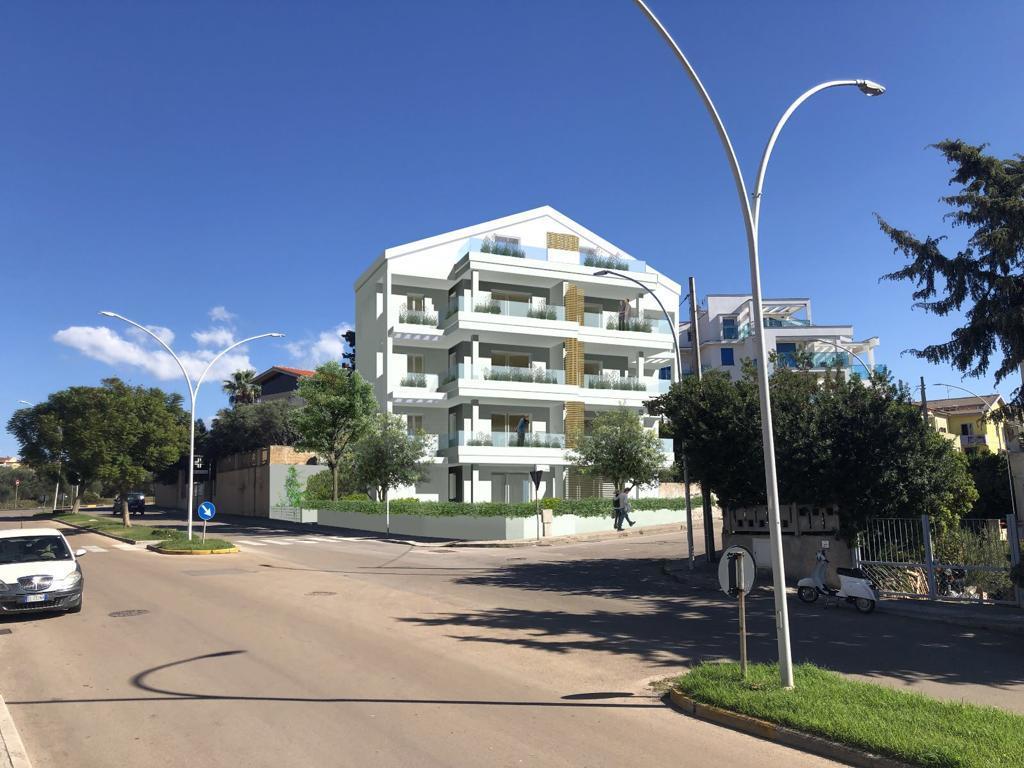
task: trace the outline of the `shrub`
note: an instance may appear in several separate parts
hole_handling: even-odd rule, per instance
[[[410,310],[404,305],[400,308],[399,315],[399,321],[403,323],[415,324],[431,326],[436,326],[438,322],[438,314],[432,313],[421,310]]]
[[[484,369],[484,379],[493,380],[529,383],[558,383],[558,375],[556,371],[542,368],[524,368],[499,366],[497,367]]]
[[[557,319],[557,310],[553,307],[549,306],[546,304],[540,304],[542,305],[532,306],[527,312],[527,317],[537,319],[542,319],[553,320]]]
[[[613,269],[623,271],[628,270],[628,262],[620,257],[597,254],[586,254],[584,257],[584,266],[596,267],[602,269]]]
[[[492,253],[496,255],[502,255],[520,258],[525,258],[525,252],[520,246],[497,242],[491,237],[485,237],[480,248],[480,253]]]
[[[401,386],[412,387],[427,387],[427,383],[426,376],[421,373],[409,373],[402,378],[400,384]]]
[[[637,378],[612,376],[603,375],[601,376],[588,377],[585,382],[587,388],[602,389],[628,390],[633,391],[646,391],[646,384]]]
[[[650,321],[645,319],[628,319],[624,321],[617,317],[610,317],[606,324],[606,329],[612,330],[638,332],[648,333],[652,332],[652,325]]]
[[[479,503],[422,501],[410,499],[393,500],[390,505],[392,514],[404,514],[437,517],[467,516],[474,517],[529,517],[537,513],[534,502],[514,504],[483,502]],[[582,517],[611,517],[613,513],[613,503],[611,498],[549,499],[541,500],[541,508],[553,510],[555,515],[573,514]],[[326,500],[317,502],[318,509],[374,515],[385,515],[384,504],[361,495],[357,497],[350,496],[336,502]],[[685,510],[685,498],[673,499],[634,499],[630,501],[635,510],[655,510],[660,509]],[[698,495],[691,499],[692,508],[698,509],[702,502]]]
[[[492,299],[488,299],[488,300],[475,303],[474,308],[474,312],[494,314],[501,314],[501,307],[499,301]]]

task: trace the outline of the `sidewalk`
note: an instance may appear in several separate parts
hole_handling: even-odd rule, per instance
[[[519,540],[505,540],[451,541],[446,546],[456,547],[514,548],[536,546],[551,546],[555,545],[598,541],[647,535],[653,535],[678,531],[685,531],[686,526],[683,522],[643,527],[631,528],[621,531],[602,531],[589,533]],[[695,525],[695,530],[699,527]]]
[[[1006,605],[986,605],[893,598],[881,600],[877,611],[918,620],[938,622],[973,629],[981,629],[1020,636],[1024,636],[1024,609]],[[696,570],[691,574],[686,560],[675,560],[664,563],[663,572],[675,581],[693,586],[697,585],[709,591],[722,593],[717,577],[717,569],[711,570],[701,556],[695,562]],[[771,580],[770,576],[755,589],[770,589]],[[795,598],[795,590],[791,588],[788,593]]]

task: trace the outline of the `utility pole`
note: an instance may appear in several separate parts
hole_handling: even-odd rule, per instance
[[[921,401],[922,419],[927,425],[928,421],[928,407],[925,384],[925,380],[922,375],[920,378]]]
[[[700,382],[703,376],[701,365],[700,336],[698,325],[698,310],[695,278],[691,276],[689,280],[690,326],[690,335],[694,358],[695,374]],[[702,501],[706,558],[709,563],[714,563],[716,559],[713,516],[712,514],[711,495],[705,484],[700,483]]]

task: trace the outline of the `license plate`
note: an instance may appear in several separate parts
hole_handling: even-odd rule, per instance
[[[22,603],[31,603],[44,602],[48,597],[44,594],[35,594],[33,595],[27,595],[22,597],[21,600]]]

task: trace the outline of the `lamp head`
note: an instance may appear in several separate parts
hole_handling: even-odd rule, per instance
[[[109,317],[116,317],[115,313],[114,313],[110,311],[100,311],[98,314],[102,316]]]
[[[605,268],[594,273],[595,276],[605,276],[611,274],[611,272]]]
[[[856,83],[861,92],[868,96],[877,96],[881,95],[886,91],[885,87],[878,83],[868,80],[858,80]]]
[[[285,336],[285,334],[278,332],[274,332],[268,334],[269,337],[280,338]]]

